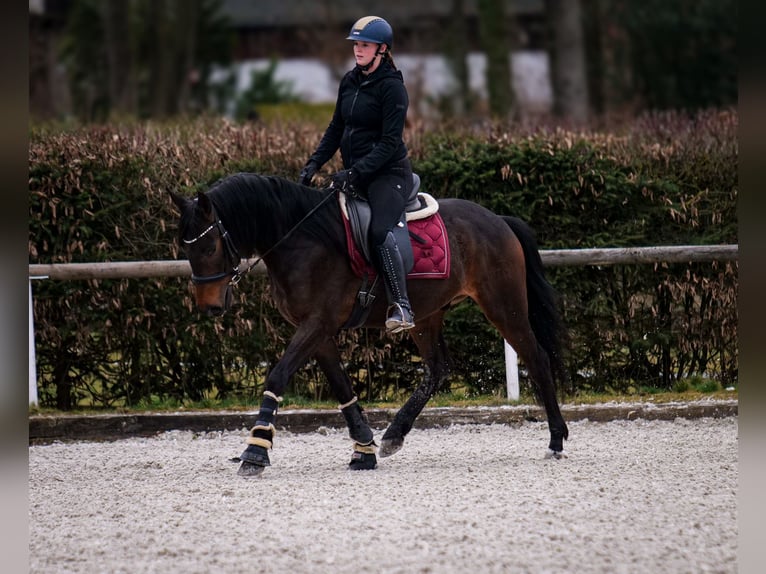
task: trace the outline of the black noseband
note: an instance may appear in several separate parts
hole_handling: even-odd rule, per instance
[[[192,282],[196,285],[210,283],[215,282],[230,276],[233,277],[237,276],[238,272],[237,268],[235,268],[229,272],[221,272],[216,274],[203,276],[198,276],[192,273],[191,278]],[[234,283],[233,279],[231,282]]]

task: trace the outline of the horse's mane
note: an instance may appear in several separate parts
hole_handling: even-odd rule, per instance
[[[245,249],[254,249],[257,241],[271,246],[281,239],[329,194],[334,193],[330,190],[307,187],[278,176],[266,176],[250,173],[238,173],[219,180],[209,189],[207,194],[236,244]],[[345,240],[337,200],[332,197],[301,223],[291,236],[307,238],[313,243],[320,242],[341,252],[345,251]],[[243,257],[253,253],[241,253]]]

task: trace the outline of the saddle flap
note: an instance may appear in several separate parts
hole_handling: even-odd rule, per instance
[[[371,261],[371,256],[369,243],[367,240],[367,233],[371,219],[371,209],[366,201],[349,197],[342,191],[339,195],[339,203],[343,215],[350,225],[349,225],[354,243],[358,246],[367,261]]]

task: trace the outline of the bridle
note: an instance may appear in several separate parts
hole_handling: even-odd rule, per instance
[[[261,256],[259,257],[243,271],[239,271],[240,256],[230,235],[213,209],[213,214],[216,220],[198,235],[192,239],[182,239],[183,243],[187,245],[193,244],[201,239],[214,229],[217,229],[223,243],[227,263],[231,263],[232,267],[231,271],[223,271],[210,275],[200,276],[192,273],[191,280],[196,285],[215,282],[230,276],[228,286],[235,286],[244,275],[248,273],[272,251],[288,238],[294,231],[323,205],[336,194],[329,193],[316,205],[296,224],[281,238]]]
[[[230,276],[229,285],[236,285],[241,278],[242,274],[239,269],[240,256],[229,234],[225,229],[220,219],[216,217],[216,221],[195,237],[189,240],[185,239],[182,240],[184,244],[189,245],[193,244],[201,239],[214,229],[217,229],[222,240],[227,263],[231,263],[233,267],[231,271],[223,271],[210,275],[200,276],[192,273],[191,280],[196,285],[214,282]]]

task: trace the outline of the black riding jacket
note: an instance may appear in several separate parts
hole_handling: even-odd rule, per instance
[[[321,166],[331,159],[335,152],[340,148],[344,169],[353,168],[365,187],[374,176],[407,157],[407,149],[402,137],[408,106],[408,97],[401,72],[384,60],[372,74],[365,76],[357,66],[347,73],[340,82],[334,114],[316,150],[309,160]]]

